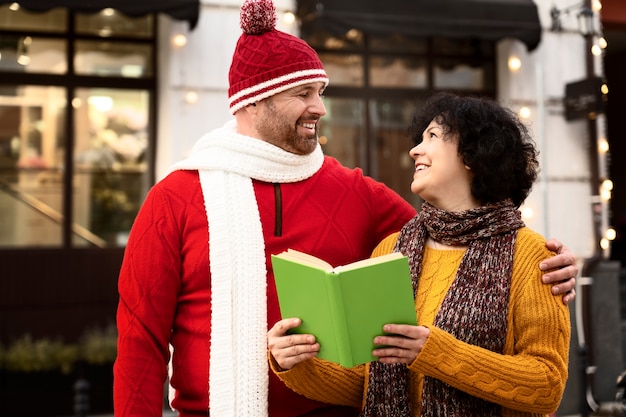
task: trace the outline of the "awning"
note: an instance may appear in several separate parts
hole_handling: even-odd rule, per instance
[[[28,10],[41,12],[60,7],[67,8],[73,11],[83,13],[94,13],[106,8],[112,8],[132,17],[137,17],[152,13],[164,13],[178,20],[188,21],[191,30],[195,27],[198,21],[199,15],[199,0],[20,0],[0,0],[0,5],[17,2],[22,7]]]
[[[369,34],[386,35],[397,33],[412,37],[422,38],[433,37],[458,38],[471,38],[494,41],[506,38],[515,38],[525,43],[529,51],[535,49],[540,42],[542,30],[536,4],[531,0],[340,0],[298,0],[297,14],[301,22],[303,34],[307,35],[319,31],[326,31],[334,35],[342,35],[354,28]]]

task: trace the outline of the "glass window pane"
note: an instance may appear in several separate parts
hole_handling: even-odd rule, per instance
[[[75,70],[77,74],[86,75],[109,76],[119,76],[132,78],[149,77],[153,76],[152,59],[152,48],[150,44],[120,43],[105,41],[76,41],[76,52],[74,60]]]
[[[119,36],[142,37],[144,38],[151,37],[153,33],[153,16],[149,15],[135,18],[129,17],[111,8],[107,8],[97,13],[91,14],[78,14],[76,17],[76,32],[80,34],[93,35],[104,37],[112,37]]]
[[[319,56],[331,81],[332,85],[360,87],[364,85],[364,76],[363,57],[360,55],[340,55],[328,53],[320,53]]]
[[[374,87],[386,87],[399,88],[403,87],[414,88],[423,88],[427,87],[428,70],[426,61],[422,59],[408,57],[378,56],[373,56],[370,62],[370,85]]]
[[[451,59],[437,59],[434,63],[434,86],[438,89],[481,90],[485,89],[485,70],[481,67],[473,67],[462,61]]]
[[[0,216],[3,220],[0,224],[0,247],[45,246],[60,246],[62,242],[63,159],[65,152],[65,90],[57,87],[19,86],[0,88]]]
[[[92,89],[78,89],[73,104],[75,115],[76,159],[74,185],[74,205],[76,213],[76,222],[110,246],[124,246],[133,220],[147,192],[149,182],[147,165],[148,137],[149,92],[140,90]]]
[[[416,108],[421,105],[423,101],[386,99],[372,99],[370,103],[372,137],[375,145],[371,147],[373,166],[368,174],[383,182],[416,207],[421,203],[420,198],[411,192],[410,187],[414,171],[414,164],[408,153],[413,146],[412,139],[408,131]]]
[[[35,73],[47,73],[62,74],[67,72],[67,56],[66,41],[57,39],[39,37],[6,35],[0,35],[0,71]]]
[[[21,7],[16,3],[0,6],[0,27],[6,30],[32,30],[54,32],[65,32],[67,28],[67,9],[62,8],[58,8],[45,12],[31,12]]]
[[[344,36],[337,36],[321,31],[317,31],[309,35],[304,33],[301,34],[307,42],[310,45],[315,49],[342,50],[359,50],[364,48],[364,38],[363,33],[355,29],[353,29],[345,34]]]
[[[324,102],[327,111],[327,115],[321,120],[320,129],[320,141],[323,145],[324,153],[337,159],[343,164],[349,167],[363,167],[366,149],[365,147],[366,133],[365,129],[364,104],[362,100],[356,99],[331,98],[325,97]]]

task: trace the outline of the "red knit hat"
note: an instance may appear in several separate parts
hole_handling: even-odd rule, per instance
[[[305,42],[301,39],[275,29],[277,19],[275,6],[271,0],[246,0],[240,10],[241,27],[244,32],[238,40],[229,72],[229,105],[232,114],[245,106],[296,86],[313,82],[323,82],[326,86],[329,81],[317,53]]]

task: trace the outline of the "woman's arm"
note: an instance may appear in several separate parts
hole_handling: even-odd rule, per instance
[[[352,368],[344,368],[337,364],[316,358],[314,358],[320,348],[313,335],[287,334],[287,330],[300,324],[300,319],[285,319],[276,323],[268,332],[268,357],[271,369],[289,388],[311,399],[332,404],[361,407],[364,390],[365,370],[365,364]]]
[[[505,352],[501,354],[462,342],[440,329],[430,326],[430,334],[421,352],[410,366],[411,371],[434,377],[472,395],[501,405],[507,408],[537,413],[550,413],[557,408],[561,400],[567,378],[567,369],[570,335],[569,309],[551,294],[548,287],[542,284],[539,279],[541,274],[536,265],[550,255],[539,235],[529,232],[519,233],[514,262],[508,317],[508,327]]]

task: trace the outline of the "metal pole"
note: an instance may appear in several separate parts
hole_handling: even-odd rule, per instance
[[[589,161],[593,238],[593,255],[584,262],[582,269],[582,275],[581,279],[586,285],[581,286],[580,302],[582,303],[582,324],[581,328],[584,333],[579,342],[579,351],[581,362],[583,396],[584,400],[582,405],[581,414],[584,417],[588,416],[590,411],[595,411],[599,408],[594,396],[594,375],[595,371],[593,343],[593,321],[591,297],[593,280],[592,276],[593,270],[602,258],[602,250],[600,245],[602,216],[602,208],[599,194],[600,188],[599,166],[597,146],[597,129],[596,116],[595,112],[589,112],[587,119],[588,143],[588,157]],[[594,40],[593,25],[588,25],[587,32],[583,33],[585,40],[585,53],[586,75],[589,80],[595,77],[594,57],[591,52]],[[584,0],[584,12],[591,12],[591,0]],[[593,20],[593,13],[588,17]]]

